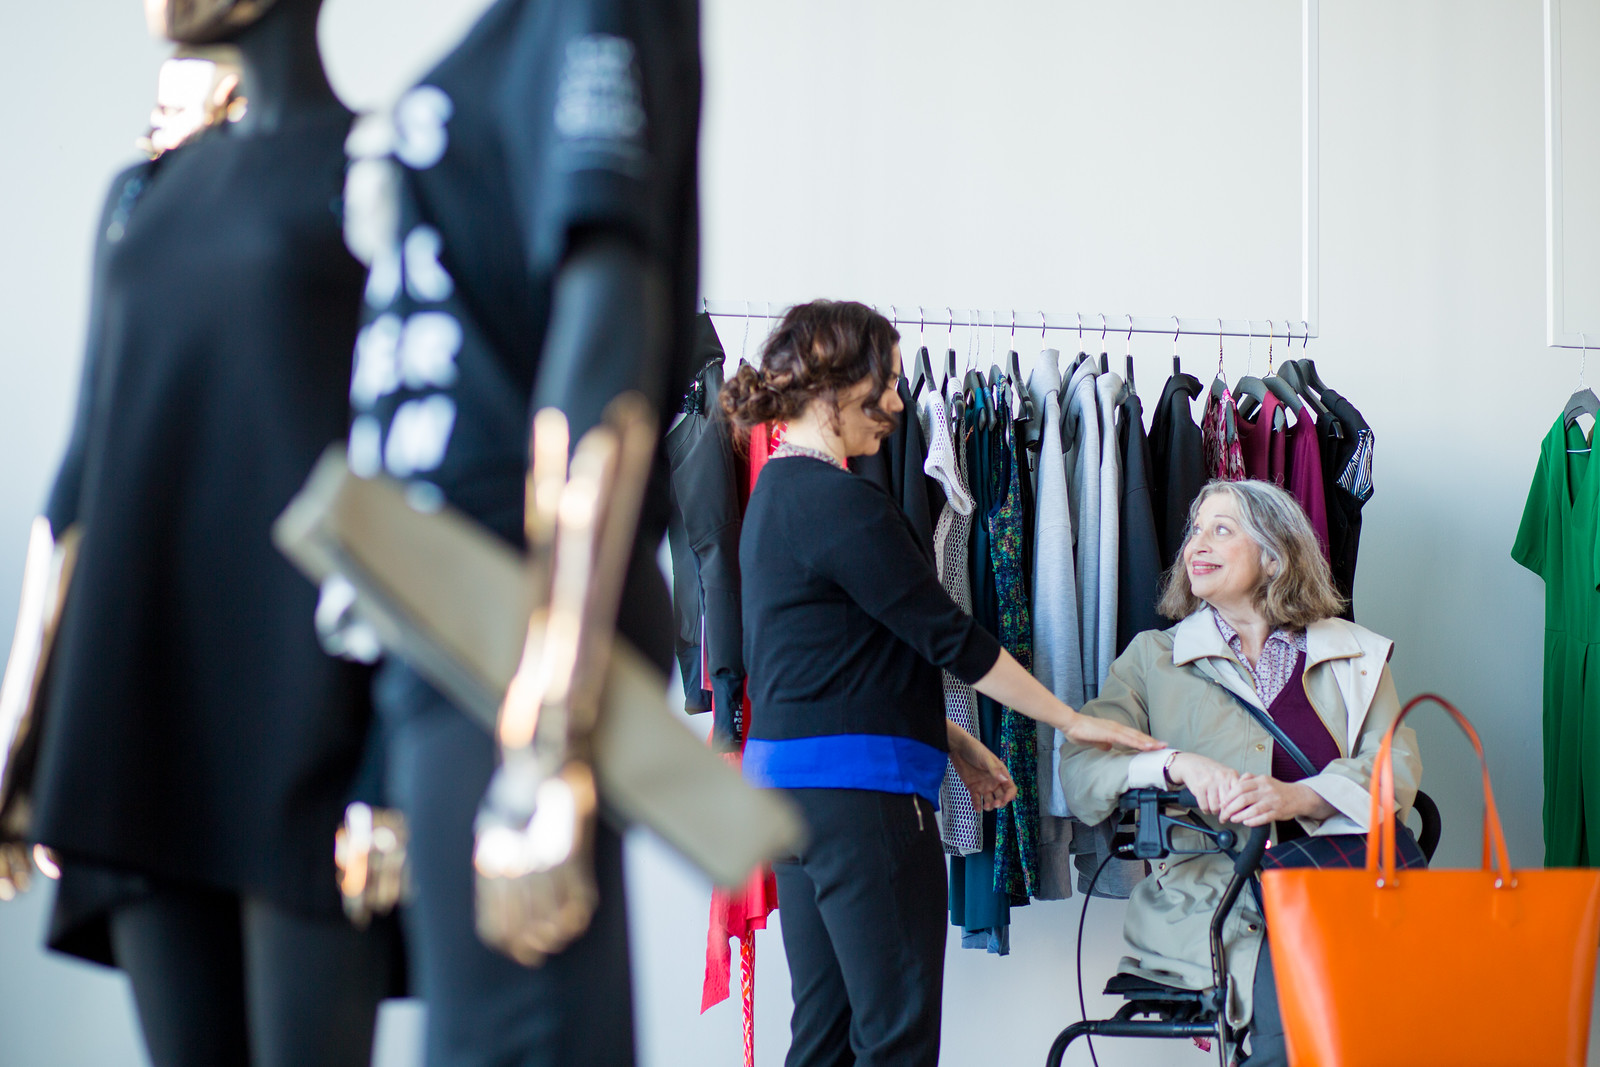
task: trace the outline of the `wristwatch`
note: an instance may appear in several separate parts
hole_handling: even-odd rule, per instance
[[[1162,775],[1164,786],[1168,791],[1178,788],[1178,783],[1174,782],[1171,775],[1171,767],[1177,756],[1181,754],[1179,750],[1174,749],[1169,751],[1162,765]]]

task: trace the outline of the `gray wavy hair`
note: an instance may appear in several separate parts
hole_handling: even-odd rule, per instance
[[[1252,598],[1272,626],[1301,629],[1313,622],[1339,615],[1347,603],[1334,587],[1328,563],[1304,509],[1292,495],[1276,485],[1260,480],[1212,481],[1200,491],[1190,508],[1185,546],[1192,535],[1199,510],[1204,501],[1219,494],[1231,497],[1242,532],[1262,548],[1262,576]],[[1205,604],[1193,593],[1181,553],[1165,574],[1158,611],[1174,621],[1188,616]],[[1277,562],[1276,573],[1268,574],[1268,562]]]

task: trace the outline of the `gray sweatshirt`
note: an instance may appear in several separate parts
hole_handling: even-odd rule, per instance
[[[1101,452],[1100,435],[1101,419],[1095,385],[1097,367],[1092,358],[1084,360],[1070,378],[1064,394],[1065,436],[1068,442],[1065,464],[1068,486],[1069,521],[1076,537],[1076,573],[1079,617],[1081,673],[1086,701],[1098,694],[1099,669],[1096,642],[1098,633],[1097,608],[1100,601]]]
[[[1100,480],[1099,542],[1096,620],[1097,628],[1094,691],[1097,695],[1116,655],[1119,579],[1120,506],[1122,493],[1122,474],[1116,422],[1125,385],[1119,375],[1107,372],[1096,376],[1096,388],[1100,418]]]
[[[1075,709],[1085,700],[1076,569],[1073,552],[1073,530],[1061,429],[1063,415],[1060,400],[1062,385],[1055,349],[1042,351],[1028,380],[1028,389],[1040,418],[1036,431],[1039,447],[1036,466],[1033,615],[1033,663],[1035,676],[1060,699]],[[1061,735],[1051,726],[1039,724],[1040,795],[1045,814],[1063,818],[1069,815],[1059,774]]]

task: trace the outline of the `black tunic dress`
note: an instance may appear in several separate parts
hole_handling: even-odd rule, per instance
[[[68,860],[52,943],[110,963],[104,938],[89,921],[150,878],[239,891],[312,913],[338,913],[332,842],[370,721],[369,671],[323,654],[312,627],[316,590],[274,550],[268,530],[324,448],[347,427],[347,391],[364,274],[342,243],[339,214],[349,113],[332,105],[270,133],[248,136],[223,128],[122,175],[113,184],[99,235],[90,335],[77,422],[48,510],[55,530],[80,522],[86,534],[55,651],[36,785],[35,835]]]

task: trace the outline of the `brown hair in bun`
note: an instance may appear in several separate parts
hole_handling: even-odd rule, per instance
[[[862,405],[865,414],[892,429],[897,419],[879,408],[879,402],[895,378],[893,352],[900,335],[887,318],[860,302],[817,300],[789,308],[760,351],[760,369],[743,363],[724,386],[718,403],[742,434],[759,424],[791,420],[802,413],[814,399],[823,399],[837,416],[837,395],[866,379],[873,383]]]

